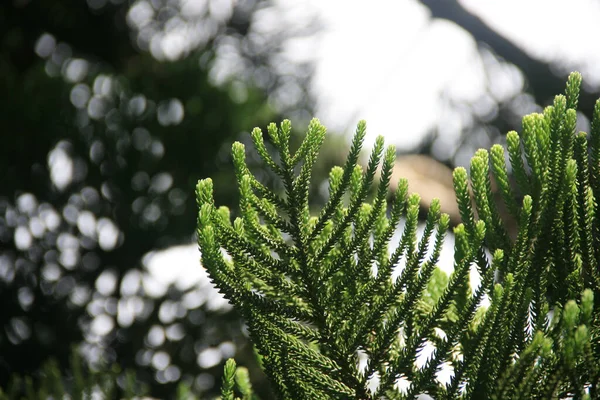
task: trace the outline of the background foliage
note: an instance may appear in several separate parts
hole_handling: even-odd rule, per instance
[[[295,65],[287,75],[271,66],[286,38],[307,33],[294,31],[260,33],[254,26],[259,12],[277,12],[269,2],[246,2],[234,6],[228,2],[215,2],[201,10],[187,10],[185,2],[61,1],[24,2],[8,1],[0,5],[0,118],[4,145],[0,146],[0,248],[0,316],[0,387],[5,385],[10,374],[33,372],[52,355],[64,368],[73,343],[84,343],[87,359],[135,367],[142,380],[150,384],[156,397],[173,393],[172,383],[181,377],[196,378],[199,391],[210,389],[221,366],[202,367],[196,362],[199,352],[228,340],[243,349],[244,340],[237,317],[230,310],[221,311],[206,303],[206,296],[195,287],[152,290],[152,283],[143,267],[143,257],[151,251],[191,241],[194,228],[193,186],[198,176],[215,175],[224,181],[232,178],[230,170],[221,168],[228,156],[220,148],[245,130],[293,107],[296,115],[309,106],[310,97],[303,94],[288,105],[274,98],[293,85],[304,91],[309,66]],[[178,54],[165,53],[159,43],[179,28],[195,40]],[[233,201],[232,189],[225,186],[219,197],[226,203]]]

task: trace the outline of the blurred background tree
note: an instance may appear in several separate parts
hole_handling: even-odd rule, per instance
[[[225,357],[236,355],[251,364],[254,356],[246,344],[239,319],[228,307],[214,305],[207,293],[208,282],[203,286],[184,283],[168,286],[152,277],[143,264],[152,252],[192,241],[197,213],[193,192],[197,179],[211,175],[218,184],[217,201],[232,206],[236,200],[228,154],[233,139],[247,141],[247,130],[287,116],[304,121],[312,114],[310,97],[306,92],[311,65],[288,61],[282,51],[287,40],[312,34],[317,25],[285,26],[271,23],[280,19],[278,7],[268,1],[229,2],[223,1],[136,0],[41,1],[9,0],[0,4],[0,116],[2,135],[0,150],[0,286],[0,386],[4,386],[12,373],[33,373],[51,356],[65,368],[72,344],[79,344],[89,362],[115,362],[126,368],[135,368],[154,396],[167,398],[180,378],[189,381],[199,393],[214,393]]]
[[[216,392],[224,358],[235,355],[239,364],[249,366],[257,389],[265,388],[239,319],[220,299],[210,295],[210,284],[196,264],[179,279],[167,281],[155,272],[178,268],[173,257],[158,262],[159,251],[193,242],[196,209],[192,191],[198,178],[210,176],[215,180],[216,202],[234,207],[236,200],[229,157],[230,144],[236,139],[247,143],[249,129],[288,117],[300,128],[316,113],[325,124],[341,131],[357,122],[342,112],[353,95],[360,99],[357,115],[374,125],[381,121],[364,112],[372,104],[394,120],[388,143],[407,136],[419,137],[399,152],[418,154],[400,159],[398,174],[411,178],[411,185],[426,198],[443,196],[444,187],[450,188],[448,168],[464,164],[477,148],[501,142],[508,129],[520,130],[520,116],[543,108],[563,87],[568,71],[582,68],[574,62],[561,63],[532,55],[459,1],[410,0],[398,14],[392,4],[368,6],[380,13],[370,24],[363,9],[346,36],[336,38],[337,53],[322,51],[321,29],[328,25],[308,10],[312,2],[203,0],[10,0],[0,3],[0,247],[0,386],[4,386],[11,373],[33,373],[52,356],[66,369],[71,344],[76,344],[92,366],[102,360],[135,369],[155,397],[169,397],[180,379],[189,382],[198,394],[208,397]],[[393,79],[407,63],[420,70],[426,61],[413,59],[407,48],[430,49],[432,44],[420,42],[429,28],[446,20],[468,33],[477,47],[472,62],[482,65],[484,89],[469,101],[437,87],[444,106],[439,114],[428,114],[426,135],[406,131],[405,124],[418,117],[414,110],[424,109],[417,95],[431,89],[415,78],[407,95],[399,96]],[[319,182],[344,152],[344,136],[331,136],[321,160],[313,194],[323,195]],[[580,126],[584,129],[600,91],[600,82],[591,80],[583,68],[585,87],[580,100]],[[378,36],[383,25],[397,26],[422,17],[425,30],[386,38]],[[375,95],[391,90],[384,103],[360,90],[368,79],[384,82]],[[351,4],[332,2],[337,21],[350,21]],[[392,77],[377,73],[384,51],[398,55],[398,64],[383,65]],[[319,68],[334,59],[347,60],[324,76]],[[345,93],[317,83],[321,79],[340,80]],[[199,259],[193,245],[182,250],[189,259]],[[431,70],[433,74],[450,73],[442,62]],[[376,47],[385,38],[394,44],[393,48]]]

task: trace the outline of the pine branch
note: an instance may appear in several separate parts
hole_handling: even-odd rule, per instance
[[[211,180],[201,180],[197,186],[198,216],[198,239],[203,263],[214,283],[246,319],[252,339],[262,357],[264,368],[279,398],[352,398],[356,399],[413,398],[425,392],[437,398],[545,398],[549,396],[582,398],[599,390],[600,319],[592,301],[600,289],[599,255],[600,242],[597,195],[600,190],[600,101],[597,108],[590,138],[574,132],[581,76],[574,72],[567,81],[566,96],[560,95],[542,113],[523,117],[523,133],[509,132],[507,138],[508,166],[502,146],[478,150],[470,162],[470,173],[458,167],[452,176],[462,223],[455,228],[454,270],[448,279],[440,279],[437,267],[449,221],[436,199],[431,203],[421,235],[417,235],[420,196],[408,193],[408,181],[400,180],[391,202],[387,199],[396,151],[378,138],[365,168],[357,164],[367,125],[360,121],[345,166],[332,168],[329,178],[329,199],[317,216],[311,216],[308,195],[318,151],[325,137],[325,129],[316,119],[310,122],[306,137],[294,155],[290,150],[291,122],[266,129],[279,157],[270,156],[259,129],[252,130],[253,142],[265,165],[281,178],[286,196],[280,198],[259,182],[247,167],[242,144],[232,145],[239,189],[241,217],[231,222],[228,210],[214,206]],[[509,237],[492,191],[492,175],[508,212],[519,222],[516,238]],[[436,382],[436,375],[449,364],[454,369],[448,386]],[[416,363],[425,345],[434,345],[435,352],[417,368]],[[478,287],[470,287],[469,275],[476,270],[482,280]],[[401,225],[398,243],[390,255],[390,241]],[[382,168],[373,199],[368,201],[377,171]],[[232,393],[232,371],[223,392]],[[409,382],[406,392],[398,389],[400,379]],[[366,357],[366,366],[359,368],[357,359]],[[515,176],[516,186],[512,187],[509,171]]]

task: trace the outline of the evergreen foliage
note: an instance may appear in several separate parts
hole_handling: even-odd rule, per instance
[[[271,124],[266,131],[277,153],[270,153],[259,128],[252,132],[253,142],[264,163],[281,179],[286,193],[276,193],[263,185],[247,168],[244,145],[235,142],[232,150],[240,196],[240,214],[233,221],[227,208],[214,205],[212,179],[199,180],[196,190],[198,208],[198,237],[202,261],[215,284],[243,316],[276,396],[282,399],[402,399],[427,394],[436,399],[600,398],[599,288],[600,226],[596,196],[600,193],[600,99],[596,104],[590,135],[575,132],[581,75],[573,72],[568,79],[565,95],[559,95],[543,113],[524,116],[522,133],[508,132],[506,150],[500,145],[478,150],[472,159],[469,172],[461,167],[454,169],[454,185],[462,223],[454,228],[454,270],[448,278],[437,266],[449,222],[436,200],[431,203],[421,236],[417,235],[419,196],[408,192],[408,181],[399,180],[392,201],[387,199],[396,152],[393,146],[385,148],[383,138],[377,138],[365,170],[358,163],[367,125],[359,122],[345,166],[332,168],[329,178],[329,199],[317,215],[310,215],[309,188],[312,168],[325,136],[325,128],[315,119],[310,122],[305,140],[294,153],[289,147],[291,123]],[[516,239],[507,232],[492,193],[493,179],[506,208],[519,223]],[[235,397],[235,363],[229,362],[224,372],[223,399]],[[469,272],[475,269],[482,280],[478,287],[469,284]],[[436,349],[424,362],[417,362],[426,344]],[[443,369],[452,371],[449,382],[440,382],[439,373]],[[379,169],[379,180],[373,199],[367,200]],[[392,235],[401,227],[399,243],[391,243]],[[249,389],[238,389],[243,398],[250,398]],[[509,179],[509,170],[515,176],[516,186]]]
[[[52,359],[46,362],[37,376],[27,376],[13,375],[6,388],[0,388],[0,400],[11,400],[66,399],[80,400],[95,399],[152,399],[142,396],[148,392],[148,385],[139,381],[134,371],[130,370],[123,372],[116,364],[109,368],[103,368],[93,371],[87,370],[78,353],[75,349],[71,354],[70,361],[70,371],[63,375],[56,360]],[[173,398],[180,400],[194,400],[198,399],[191,391],[189,386],[182,381],[177,388],[177,393]]]

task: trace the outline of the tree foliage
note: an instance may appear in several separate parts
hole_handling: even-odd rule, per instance
[[[573,72],[568,79],[565,95],[559,95],[543,113],[524,116],[522,133],[508,132],[506,149],[499,145],[477,151],[471,160],[470,169],[456,168],[452,178],[462,221],[454,230],[454,271],[444,280],[438,267],[440,252],[450,223],[436,199],[431,203],[422,234],[417,234],[419,195],[408,193],[407,180],[399,180],[392,201],[386,199],[396,152],[392,146],[385,148],[381,136],[376,141],[365,169],[357,163],[367,126],[359,122],[345,165],[331,169],[328,200],[317,215],[310,215],[309,187],[312,169],[325,136],[325,128],[315,119],[310,122],[304,142],[293,152],[290,148],[290,121],[268,125],[267,133],[274,151],[266,146],[260,128],[251,132],[254,145],[263,162],[280,178],[284,191],[272,191],[252,174],[245,160],[245,146],[235,142],[232,151],[240,195],[239,215],[232,219],[228,208],[215,206],[212,179],[199,180],[196,190],[198,217],[197,231],[202,260],[216,286],[243,316],[277,398],[305,399],[352,398],[361,399],[412,398],[424,393],[436,398],[597,398],[600,394],[599,316],[597,302],[600,297],[600,222],[595,194],[600,193],[600,101],[596,102],[590,135],[575,131],[581,75]],[[497,184],[506,207],[519,222],[516,239],[508,235],[491,191],[492,179]],[[234,398],[234,364],[227,365],[223,389],[224,398]],[[367,200],[378,170],[381,174],[372,200]],[[449,381],[440,383],[440,370],[451,370]],[[478,285],[470,285],[471,270],[481,277]],[[390,241],[396,229],[402,232],[397,244]],[[420,356],[427,345],[434,349],[429,357]],[[514,187],[508,180],[510,170],[517,177]]]

